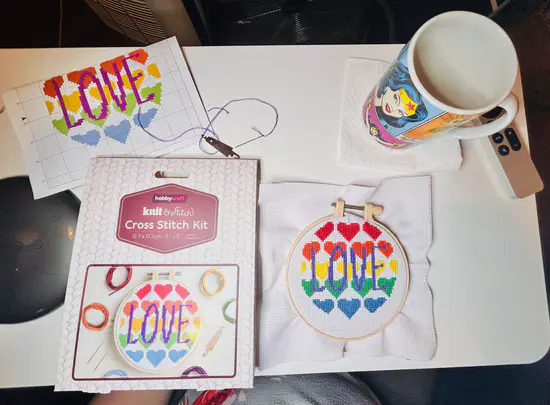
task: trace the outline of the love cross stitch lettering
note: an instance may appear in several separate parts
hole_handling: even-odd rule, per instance
[[[140,286],[122,302],[115,320],[115,340],[119,352],[132,366],[145,371],[160,371],[169,369],[189,355],[197,344],[202,323],[202,312],[198,302],[185,285],[173,280],[153,280]]]
[[[175,334],[177,343],[189,343],[190,339],[181,340],[182,325],[184,328],[189,322],[188,318],[182,319],[183,307],[193,308],[193,304],[179,304],[179,306],[172,304],[169,312],[166,305],[162,306],[161,313],[162,313],[161,322],[161,339],[166,345],[171,341],[173,332]],[[152,303],[146,307],[142,325],[140,329],[141,336],[137,336],[132,341],[132,328],[135,308],[132,302],[130,306],[128,328],[127,333],[127,344],[137,343],[140,337],[142,342],[149,344],[155,340],[159,329],[159,312],[158,303]],[[153,315],[154,323],[153,321],[154,328],[151,333],[147,333],[147,321]],[[173,329],[177,312],[177,333]],[[167,327],[167,315],[168,311],[170,315],[170,320]]]
[[[140,49],[132,52],[127,56],[121,56],[100,64],[99,75],[95,67],[90,67],[67,74],[68,80],[77,85],[78,99],[75,98],[76,93],[64,97],[61,90],[64,80],[61,75],[45,81],[43,88],[45,94],[57,100],[61,108],[66,125],[68,129],[80,126],[84,122],[84,118],[73,120],[69,113],[69,107],[73,110],[80,105],[90,120],[99,121],[106,119],[109,111],[109,100],[113,100],[120,111],[125,112],[128,107],[128,99],[125,89],[125,82],[122,77],[124,72],[126,81],[129,85],[135,98],[135,102],[139,105],[154,99],[156,94],[150,93],[143,99],[137,88],[138,81],[143,80],[144,73],[141,71],[133,73],[129,67],[128,60],[132,60],[144,65],[149,55],[145,50]],[[86,89],[100,101],[100,106],[92,111],[92,109]],[[109,76],[113,75],[116,79],[116,90]],[[158,74],[158,69],[154,73]]]
[[[349,339],[363,338],[381,329],[397,314],[402,304],[408,288],[408,266],[404,251],[399,242],[391,232],[374,220],[368,221],[353,215],[345,215],[345,220],[332,217],[319,221],[302,233],[292,249],[287,268],[287,277],[290,296],[297,311],[303,320],[316,330],[330,337]]]
[[[379,287],[376,278],[377,270],[385,268],[386,262],[376,260],[376,251],[380,250],[387,258],[393,251],[392,245],[388,242],[382,241],[377,245],[371,244],[371,246],[366,245],[355,247],[349,250],[353,283],[359,290],[363,289],[366,279],[367,260],[370,261],[372,291],[381,290],[386,290],[385,287]],[[329,288],[334,291],[339,292],[344,290],[348,281],[348,271],[343,271],[343,277],[335,282],[334,277],[335,261],[341,257],[343,261],[343,268],[348,270],[348,254],[344,245],[335,245],[330,252],[330,257],[328,269],[328,278]],[[306,257],[310,259],[311,277],[312,293],[324,291],[326,287],[318,285],[317,278],[315,254],[315,247],[311,244],[310,252]],[[359,276],[357,266],[357,255],[361,259]],[[391,266],[397,266],[395,260]],[[360,249],[360,253],[356,253],[356,249]],[[367,248],[371,249],[367,252]],[[367,259],[369,255],[371,259]]]

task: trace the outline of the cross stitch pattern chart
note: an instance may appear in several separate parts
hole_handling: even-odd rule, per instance
[[[65,190],[83,185],[90,157],[124,155],[128,156],[163,155],[191,145],[203,132],[208,123],[207,116],[176,38],[171,38],[105,62],[44,81],[37,82],[7,92],[3,96],[11,122],[15,129],[24,153],[35,198],[40,198]]]

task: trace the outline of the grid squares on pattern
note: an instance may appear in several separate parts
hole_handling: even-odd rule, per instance
[[[115,155],[142,156],[150,154],[157,156],[167,153],[168,146],[172,145],[171,139],[182,147],[187,146],[201,134],[200,130],[192,131],[181,137],[182,132],[191,128],[200,126],[198,115],[189,95],[181,73],[170,47],[152,46],[150,54],[150,63],[156,63],[160,71],[163,84],[161,103],[147,130],[164,141],[156,140],[140,128],[132,128],[126,144],[104,137],[97,146],[82,145],[61,134],[55,130],[45,104],[46,99],[40,84],[36,83],[17,89],[17,94],[26,117],[25,122],[29,127],[48,188],[58,187],[76,180],[83,179],[86,175],[86,170],[90,157],[97,155]]]

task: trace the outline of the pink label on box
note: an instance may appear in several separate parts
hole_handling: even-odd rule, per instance
[[[169,184],[123,196],[121,200],[117,230],[117,238],[121,241],[161,253],[168,253],[205,243],[215,239],[217,231],[218,200],[216,196],[174,184]]]

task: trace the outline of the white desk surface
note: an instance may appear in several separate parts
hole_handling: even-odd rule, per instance
[[[275,367],[258,374],[284,374],[370,370],[430,368],[531,363],[538,360],[547,352],[550,342],[550,327],[535,199],[511,200],[498,194],[471,142],[464,142],[464,166],[457,172],[433,174],[433,205],[434,241],[428,256],[432,265],[428,278],[433,291],[438,348],[434,359],[427,362],[415,362],[393,358],[348,357],[334,362],[294,362]],[[185,48],[185,53],[206,107],[223,106],[228,100],[245,97],[259,97],[275,105],[279,113],[279,125],[272,136],[239,148],[240,156],[261,158],[262,181],[298,180],[342,184],[376,185],[381,178],[400,174],[346,168],[336,165],[337,145],[345,62],[348,57],[365,57],[391,61],[396,56],[401,46],[347,45],[346,46],[212,47]],[[55,377],[62,312],[61,308],[48,315],[25,324],[0,326],[0,387],[52,385]],[[0,93],[17,86],[82,67],[97,60],[120,55],[125,49],[106,49],[0,50]],[[17,140],[6,113],[0,115],[0,178],[25,174],[26,170]],[[232,121],[231,125],[215,126],[225,142],[232,145],[236,135],[249,127]],[[523,107],[518,117],[520,129],[526,129]],[[198,154],[197,148],[183,150],[182,156]],[[522,99],[519,81],[514,92]]]

